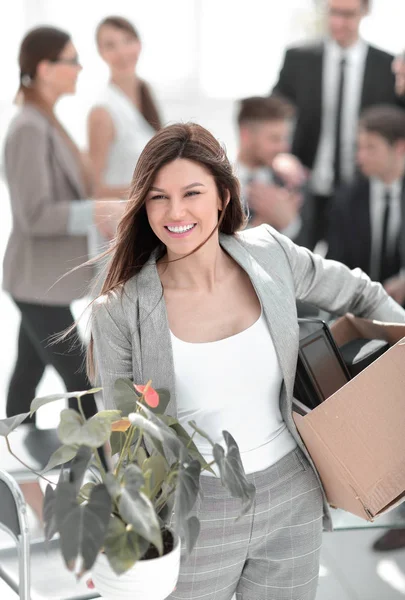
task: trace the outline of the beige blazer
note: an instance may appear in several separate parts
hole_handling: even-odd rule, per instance
[[[41,112],[29,105],[22,108],[10,125],[5,145],[5,171],[10,194],[12,217],[12,229],[5,254],[3,268],[3,286],[16,300],[52,305],[66,305],[85,294],[92,276],[92,269],[87,267],[70,274],[57,283],[58,279],[74,267],[86,261],[88,257],[87,236],[70,236],[67,231],[70,204],[83,198],[85,194],[79,166],[62,137]]]
[[[266,224],[232,236],[220,235],[221,246],[248,274],[263,307],[283,376],[283,383],[280,395],[280,407],[285,423],[312,466],[316,470],[300,437],[292,417],[292,399],[298,352],[299,336],[296,307],[296,300],[307,301],[335,314],[351,312],[359,316],[394,322],[405,323],[405,311],[388,296],[380,284],[372,282],[360,269],[350,270],[341,263],[326,260],[297,245]],[[102,388],[105,408],[114,408],[113,391],[116,378],[127,377],[142,385],[151,379],[154,388],[167,388],[170,392],[170,401],[166,410],[167,414],[177,416],[174,368],[170,333],[162,287],[153,255],[139,274],[128,281],[123,294],[117,293],[101,298],[93,304],[92,330],[98,379]],[[329,515],[325,499],[325,515]],[[325,526],[330,527],[329,517]],[[254,411],[254,406],[245,408]]]

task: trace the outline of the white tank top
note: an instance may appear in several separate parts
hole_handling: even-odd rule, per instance
[[[282,376],[271,335],[263,312],[259,319],[245,331],[219,341],[204,343],[191,343],[180,340],[171,333],[174,362],[176,394],[179,422],[191,435],[194,431],[187,423],[192,420],[215,441],[224,446],[222,430],[227,430],[237,442],[246,474],[263,470],[274,464],[297,446],[283,420],[279,405]],[[213,460],[211,444],[197,433],[194,438],[197,447],[208,463]]]
[[[115,130],[115,137],[110,149],[106,168],[103,177],[106,184],[113,186],[129,185],[132,180],[134,169],[140,155],[147,142],[153,137],[155,131],[126,95],[115,85],[110,83],[94,106],[104,107],[109,113],[113,121]]]

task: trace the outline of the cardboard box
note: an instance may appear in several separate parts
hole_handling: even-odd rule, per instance
[[[346,315],[332,325],[331,330],[338,346],[359,337],[370,339],[383,339],[394,345],[378,359],[307,415],[302,416],[294,412],[293,416],[300,434],[318,470],[330,505],[345,510],[370,521],[392,508],[405,499],[405,325],[382,323]]]

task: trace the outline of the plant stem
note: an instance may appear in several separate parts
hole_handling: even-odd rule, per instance
[[[33,473],[50,484],[54,485],[56,484],[32,468],[19,458],[12,450],[9,441],[8,436],[5,436],[6,443],[9,453],[26,468]]]
[[[98,452],[98,448],[92,448],[94,456],[95,456],[102,478],[102,480],[104,480],[106,473]],[[82,403],[81,397],[77,396],[78,405],[79,411],[84,421],[87,421],[83,408]]]
[[[126,435],[126,440],[123,447],[122,451],[115,469],[115,473],[116,477],[119,474],[121,467],[131,443],[135,432],[135,427],[131,426]]]
[[[76,398],[78,402],[78,405],[79,411],[81,415],[85,422],[87,420],[85,415],[84,412],[82,404],[81,398],[82,397],[78,396]]]
[[[101,476],[102,480],[104,480],[106,475],[106,472],[98,452],[98,448],[93,448],[93,453],[97,461]]]

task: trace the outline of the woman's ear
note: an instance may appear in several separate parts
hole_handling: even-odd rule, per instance
[[[218,210],[220,211],[224,210],[229,203],[230,199],[230,191],[225,189],[224,198],[222,201],[220,195],[218,198]]]

